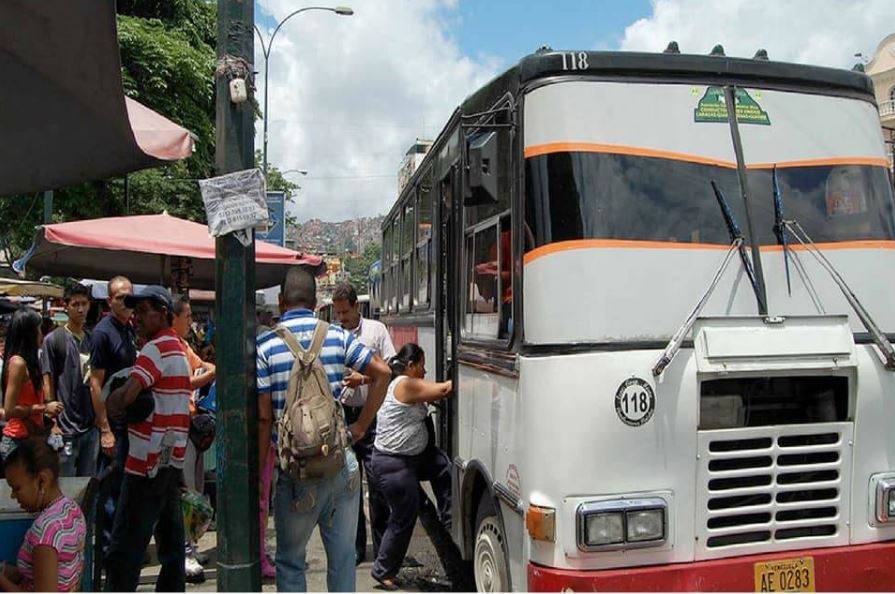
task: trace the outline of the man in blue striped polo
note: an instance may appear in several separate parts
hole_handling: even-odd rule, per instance
[[[315,526],[319,526],[327,555],[327,587],[330,592],[355,590],[355,540],[358,515],[360,474],[354,453],[350,447],[345,450],[346,466],[332,479],[298,481],[281,472],[276,486],[275,509],[277,590],[282,591],[306,591],[305,562],[306,548]],[[351,368],[373,379],[368,398],[357,420],[349,426],[353,441],[363,438],[383,401],[391,375],[388,365],[348,332],[337,326],[330,326],[320,356],[335,399],[340,397],[345,367]],[[260,335],[257,340],[257,382],[259,402],[259,449],[261,465],[267,459],[268,449],[276,446],[277,436],[273,430],[285,407],[287,387],[294,357],[288,347],[273,330]],[[280,291],[281,324],[294,334],[304,348],[308,350],[317,322],[314,312],[316,304],[316,281],[311,274],[297,267],[289,270]]]

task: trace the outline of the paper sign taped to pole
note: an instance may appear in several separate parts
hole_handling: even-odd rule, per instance
[[[218,237],[232,232],[250,229],[260,225],[267,225],[269,220],[264,179],[261,169],[253,168],[199,181],[202,196],[207,216],[209,231],[213,236]]]

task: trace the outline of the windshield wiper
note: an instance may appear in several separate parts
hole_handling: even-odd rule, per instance
[[[883,356],[885,368],[890,371],[895,371],[895,350],[886,335],[882,333],[869,313],[863,306],[837,270],[798,222],[782,220],[781,223],[815,258],[830,275],[838,286],[848,302],[859,318]]]
[[[746,252],[744,237],[724,196],[713,179],[710,184],[720,207],[730,237],[731,243],[726,255],[709,286],[687,318],[674,334],[651,371],[655,377],[659,376],[671,362],[681,347],[683,342],[720,280],[732,259],[734,252],[738,252],[751,283],[759,304],[759,311],[763,311],[761,306],[762,302],[750,260]]]
[[[742,249],[744,240],[741,236],[734,239],[712,281],[693,310],[685,321],[672,337],[652,370],[653,375],[658,377],[671,362],[679,350],[683,342],[720,280],[733,257],[735,251]]]
[[[774,165],[772,176],[774,203],[775,223],[773,229],[779,244],[782,245],[784,258],[785,271],[788,293],[791,297],[791,280],[789,264],[788,241],[787,236],[786,225],[784,224],[782,198],[779,187],[776,164]]]
[[[758,308],[760,312],[766,311],[766,306],[759,288],[753,267],[745,246],[745,242],[742,233],[724,196],[714,180],[711,180],[711,186],[721,209],[722,213],[732,244],[738,239],[740,240],[738,248],[741,260],[751,284],[758,304]]]

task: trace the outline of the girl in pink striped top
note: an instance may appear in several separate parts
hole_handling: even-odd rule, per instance
[[[24,510],[38,515],[25,537],[18,555],[16,567],[0,566],[0,590],[12,591],[70,592],[78,590],[84,567],[84,554],[86,531],[84,516],[76,503],[61,492],[58,479],[59,473],[58,455],[47,444],[44,438],[32,437],[21,443],[4,461],[5,474],[13,496]]]

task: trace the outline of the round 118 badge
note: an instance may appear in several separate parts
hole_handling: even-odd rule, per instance
[[[656,405],[656,399],[653,389],[647,381],[637,377],[631,377],[623,382],[619,387],[615,396],[615,408],[618,416],[622,422],[629,426],[638,427],[649,421],[655,411]]]

